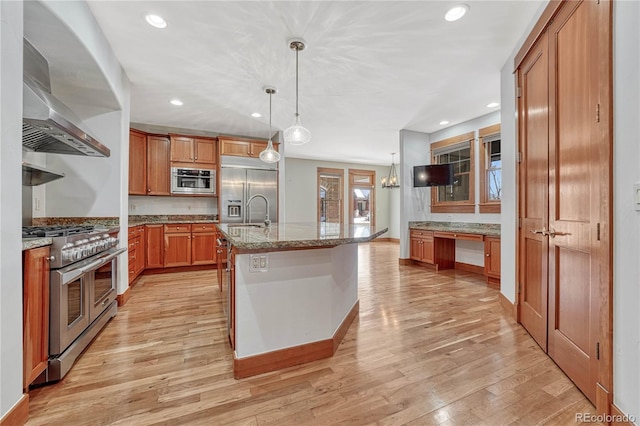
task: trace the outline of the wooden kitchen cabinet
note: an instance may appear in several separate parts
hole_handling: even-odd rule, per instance
[[[145,267],[145,235],[144,237],[145,230],[145,226],[138,226],[130,227],[128,231],[128,256],[129,262],[128,279],[129,285],[141,274]]]
[[[192,224],[191,245],[192,254],[191,261],[191,265],[199,265],[214,264],[217,262],[216,249],[216,228],[214,224]]]
[[[147,136],[147,195],[171,195],[170,166],[170,161],[171,145],[168,137],[158,136]]]
[[[26,389],[47,367],[49,354],[49,263],[50,250],[49,246],[23,251],[23,388]]]
[[[129,136],[129,195],[146,195],[147,191],[147,135],[134,129],[130,129]]]
[[[220,155],[226,155],[258,158],[260,153],[265,150],[267,146],[267,142],[247,139],[230,139],[219,137]],[[278,143],[273,143],[274,149],[278,150]]]
[[[437,269],[448,269],[455,267],[455,239],[445,238],[447,237],[436,236],[434,231],[430,231],[418,229],[410,229],[410,258],[415,261],[423,263],[435,265]]]
[[[164,267],[164,225],[160,224],[155,225],[145,225],[145,247],[146,251],[145,256],[145,269],[155,269]]]
[[[500,284],[501,263],[500,258],[500,237],[487,236],[485,239],[485,260],[484,267],[485,275],[487,278],[487,285],[494,287],[499,288]]]
[[[191,265],[191,224],[172,224],[170,225],[164,225],[164,267],[168,267],[187,266]]]
[[[417,261],[432,264],[434,264],[434,242],[433,231],[410,230],[410,258]]]
[[[212,167],[216,164],[216,138],[196,137],[171,135],[171,162],[174,166],[193,167],[196,165]]]

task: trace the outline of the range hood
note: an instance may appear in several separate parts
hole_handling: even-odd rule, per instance
[[[47,60],[24,38],[23,111],[23,124],[22,143],[24,148],[31,151],[64,154],[104,157],[110,157],[110,150],[91,136],[82,121],[67,106],[52,95],[50,89],[49,70]]]
[[[50,182],[63,177],[66,176],[62,173],[55,172],[47,169],[41,166],[34,165],[29,163],[23,162],[22,165],[22,186],[35,186]]]

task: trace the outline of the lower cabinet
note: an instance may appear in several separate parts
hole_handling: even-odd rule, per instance
[[[25,389],[47,368],[49,353],[49,263],[50,250],[49,246],[23,251],[23,388]]]
[[[146,239],[145,246],[146,251],[145,260],[145,269],[155,269],[164,267],[164,225],[160,224],[154,225],[145,225],[145,235]]]
[[[410,230],[410,258],[417,261],[434,264],[434,239],[432,231],[428,231]]]
[[[214,224],[210,223],[204,224],[173,224],[164,226],[164,267],[190,266],[193,265],[211,265],[216,264],[217,260],[216,251],[216,228]]]
[[[191,266],[191,224],[172,224],[170,225],[164,225],[164,267]]]
[[[500,255],[500,238],[498,237],[487,236],[485,239],[485,256],[484,271],[487,278],[487,283],[490,285],[499,287],[500,281],[501,266]]]
[[[215,264],[217,261],[216,234],[216,228],[214,224],[192,224],[191,233],[191,249],[192,253],[191,260],[191,265],[204,265]]]
[[[145,228],[144,224],[139,226],[129,227],[128,234],[128,253],[129,265],[128,280],[130,284],[141,274],[145,267]]]

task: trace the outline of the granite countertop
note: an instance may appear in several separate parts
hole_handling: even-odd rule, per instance
[[[409,222],[409,229],[417,229],[433,231],[452,232],[472,234],[479,234],[499,237],[501,234],[501,224],[495,224],[472,223],[458,222],[444,222],[422,221],[415,222]]]
[[[378,228],[367,225],[327,223],[275,223],[267,227],[253,227],[230,224],[219,224],[218,227],[223,234],[240,253],[267,251],[280,251],[296,249],[309,249],[327,247],[332,247],[343,244],[368,242],[387,232],[388,228]]]
[[[175,223],[179,224],[188,223],[220,223],[211,215],[129,215],[129,226],[135,226],[153,224],[164,224]]]
[[[36,237],[34,238],[22,238],[22,251],[52,245],[52,237]]]

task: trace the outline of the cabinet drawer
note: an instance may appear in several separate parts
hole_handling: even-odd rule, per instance
[[[480,241],[484,241],[484,236],[481,234],[456,233],[454,232],[442,232],[436,231],[433,236],[439,238],[458,239],[463,240]]]
[[[133,238],[135,239],[130,239],[128,243],[128,252],[131,253],[136,247],[136,241],[137,239]]]
[[[206,232],[213,232],[217,229],[216,228],[215,224],[211,223],[212,224],[203,224],[200,223],[196,224],[192,224],[191,226],[191,230],[193,233]]]
[[[191,232],[191,224],[167,224],[169,225],[164,225],[164,232],[167,233],[178,233]]]
[[[429,237],[433,237],[434,233],[433,231],[410,229],[410,237],[416,237],[420,238]]]

